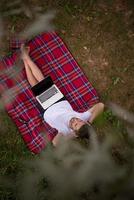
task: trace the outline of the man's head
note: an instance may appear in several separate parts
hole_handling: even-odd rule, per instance
[[[78,118],[74,117],[70,120],[69,124],[70,128],[74,130],[72,131],[78,131],[81,127],[81,125],[82,127],[85,123],[87,123],[82,120]]]
[[[76,135],[80,138],[82,139],[85,138],[89,139],[90,137],[90,128],[91,124],[90,126],[87,122],[86,124],[82,125],[80,129],[77,131],[76,130]]]
[[[77,136],[81,138],[89,138],[89,125],[84,121],[78,118],[75,118],[75,117],[71,119],[70,122],[70,128],[73,129]]]

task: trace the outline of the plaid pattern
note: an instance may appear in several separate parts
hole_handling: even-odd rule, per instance
[[[14,37],[10,39],[9,43],[9,47],[11,50],[13,52],[19,49],[20,49],[21,44],[26,42],[28,41],[21,39],[16,38],[18,37]]]
[[[65,96],[72,106],[75,111],[81,112],[85,111],[100,100],[95,90],[90,83],[80,67],[69,51],[65,44],[56,32],[49,32],[37,36],[31,40],[26,43],[30,46],[30,55],[32,59],[42,71],[45,77],[50,75],[54,82]],[[17,95],[14,100],[10,104],[6,105],[6,109],[8,113],[16,124],[25,142],[30,150],[34,153],[39,153],[46,146],[47,140],[51,141],[57,133],[57,131],[49,126],[43,119],[37,105],[38,104],[30,89],[30,85],[28,84],[24,68],[19,77],[19,82],[17,79],[17,85],[19,89],[17,91]],[[17,51],[12,54],[12,55],[3,59],[2,63],[4,63],[6,68],[12,68],[15,61],[18,53],[21,42],[16,42],[17,46],[15,48],[15,42],[13,42],[13,49]],[[5,76],[0,82],[0,84],[8,88],[12,85],[11,83],[12,81],[10,77]]]

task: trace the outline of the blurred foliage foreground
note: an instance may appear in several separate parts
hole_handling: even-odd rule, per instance
[[[93,200],[102,199],[126,200],[134,198],[134,187],[133,183],[134,175],[134,159],[133,155],[134,151],[134,142],[133,129],[134,115],[128,112],[115,104],[111,103],[109,106],[111,110],[105,111],[95,122],[100,131],[90,128],[90,139],[85,141],[73,140],[63,140],[57,148],[48,145],[46,149],[39,155],[21,162],[22,168],[17,174],[8,177],[2,176],[1,179],[1,199],[20,199],[24,200],[29,199],[37,200],[46,199],[52,200],[85,199]],[[105,122],[110,121],[109,125],[104,130]]]
[[[94,128],[90,130],[90,141],[79,141],[75,140],[71,141],[61,141],[61,144],[55,149],[50,145],[38,156],[32,156],[28,151],[22,142],[21,138],[17,134],[17,129],[8,123],[7,115],[5,118],[2,112],[2,119],[6,121],[2,127],[1,125],[1,140],[0,144],[1,150],[1,160],[0,199],[3,200],[9,199],[28,200],[26,199],[39,200],[72,200],[87,200],[129,200],[134,199],[134,187],[133,183],[134,175],[134,141],[133,130],[134,118],[133,114],[126,111],[114,104],[110,104],[109,106],[112,111],[108,110],[103,113],[95,122],[98,128],[95,132]],[[19,19],[14,15],[22,13],[25,14],[27,18],[36,20],[32,27],[30,26],[22,33],[18,36],[25,38],[29,38],[35,34],[44,30],[53,30],[53,26],[50,26],[50,20],[54,17],[54,13],[48,13],[46,16],[34,15],[37,11],[40,12],[40,7],[30,6],[32,5],[28,3],[26,7],[25,4],[19,9],[15,9],[10,12],[8,7],[6,12],[3,8],[5,9],[5,1],[2,8],[1,5],[1,12],[5,13],[4,16],[11,15],[14,21],[11,31],[14,32],[15,23]],[[65,4],[65,8],[69,14],[73,12],[74,13],[78,6],[72,9],[72,4],[69,8],[69,4]],[[0,39],[2,43],[2,36],[6,34],[7,29],[2,28],[2,19],[0,22],[1,28]],[[17,5],[21,5],[22,1],[18,0],[8,4],[10,8]],[[113,84],[117,86],[121,79],[116,75],[113,79]],[[68,22],[67,26],[70,36],[70,27]],[[93,18],[87,17],[87,23]],[[94,1],[89,1],[92,6]],[[44,27],[42,27],[42,22],[44,22]],[[110,60],[115,60],[115,56]],[[132,34],[130,31],[130,35],[132,39]],[[20,20],[24,19],[24,15]],[[124,68],[125,72],[128,68]],[[78,11],[81,12],[81,7]],[[86,51],[87,46],[84,46]],[[85,9],[87,4],[86,3],[84,9]]]

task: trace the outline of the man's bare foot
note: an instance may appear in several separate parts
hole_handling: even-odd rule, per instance
[[[30,47],[26,46],[23,44],[22,44],[20,48],[21,52],[21,58],[24,60],[28,58],[29,56]]]

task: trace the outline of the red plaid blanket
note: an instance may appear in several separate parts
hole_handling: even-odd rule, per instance
[[[81,112],[85,111],[94,104],[98,102],[99,100],[98,96],[95,89],[92,86],[65,44],[56,32],[50,32],[48,33],[44,33],[35,37],[31,40],[26,43],[30,46],[30,55],[33,60],[38,66],[42,71],[45,76],[50,75],[55,83],[66,97],[72,106],[74,110]],[[43,119],[37,105],[38,103],[30,90],[30,86],[26,78],[25,70],[23,69],[19,75],[15,83],[9,73],[0,75],[0,89],[5,88],[12,88],[16,83],[18,88],[17,95],[13,101],[5,106],[6,110],[13,120],[17,126],[28,148],[34,153],[39,153],[43,149],[44,149],[47,143],[47,140],[51,141],[57,133],[57,131],[49,126]],[[17,50],[12,55],[2,59],[0,67],[3,68],[10,69],[13,67],[17,57]],[[21,41],[17,41],[12,43],[13,51],[20,47]]]

